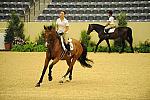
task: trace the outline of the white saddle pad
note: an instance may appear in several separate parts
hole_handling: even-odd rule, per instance
[[[113,28],[109,30],[108,33],[113,33],[115,30],[115,28]]]
[[[70,50],[71,50],[75,49],[73,47],[72,39],[70,38],[68,38],[68,42],[70,46]]]

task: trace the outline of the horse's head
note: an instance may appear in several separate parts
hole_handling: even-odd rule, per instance
[[[89,24],[87,32],[88,35],[94,30],[91,24]]]
[[[45,44],[46,48],[49,44],[50,46],[50,42],[53,42],[56,36],[56,32],[55,27],[51,26],[44,26],[44,30],[45,30],[44,34]]]

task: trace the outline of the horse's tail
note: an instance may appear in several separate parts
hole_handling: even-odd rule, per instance
[[[85,61],[88,61],[93,63],[93,61],[87,58],[87,47],[82,43],[81,43],[83,50],[82,54],[81,55],[78,59],[78,60],[83,67],[91,68],[92,66]]]

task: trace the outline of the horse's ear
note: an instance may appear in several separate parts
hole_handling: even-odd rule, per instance
[[[44,24],[44,28],[46,31],[47,28]]]
[[[89,24],[89,27],[91,27],[91,24]]]
[[[48,30],[51,30],[52,28],[52,26],[48,26]]]

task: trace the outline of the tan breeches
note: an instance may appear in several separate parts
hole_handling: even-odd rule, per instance
[[[111,24],[106,27],[105,28],[105,29],[114,28],[117,26],[113,24]]]

